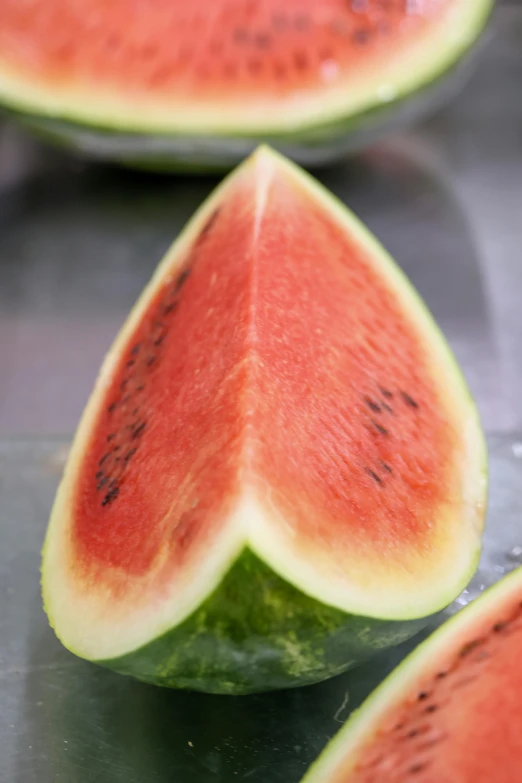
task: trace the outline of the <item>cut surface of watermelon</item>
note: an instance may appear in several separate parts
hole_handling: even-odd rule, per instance
[[[421,783],[518,783],[521,778],[522,737],[522,569],[517,569],[447,623],[405,660],[352,717],[311,769],[302,783],[402,783],[415,780]]]
[[[375,123],[374,112],[401,103],[402,99],[437,81],[476,41],[492,8],[492,0],[352,0],[276,0],[192,0],[156,0],[152,5],[136,0],[24,0],[4,0],[0,5],[0,100],[8,106],[43,120],[68,120],[78,125],[153,136],[150,149],[143,138],[135,139],[135,155],[153,156],[156,137],[180,137],[181,145],[171,148],[190,159],[190,147],[204,142],[200,149],[212,158],[212,144],[205,146],[205,140],[214,140],[216,155],[245,154],[242,140],[265,138],[295,141],[313,149]],[[81,144],[78,128],[54,125],[54,132]],[[120,153],[126,154],[124,141]]]
[[[264,147],[232,174],[204,204],[162,262],[108,354],[77,434],[52,515],[44,552],[43,583],[46,608],[60,638],[76,653],[92,660],[118,660],[115,667],[170,684],[234,691],[234,673],[245,667],[243,689],[261,689],[316,680],[347,667],[376,648],[401,640],[418,628],[420,619],[444,607],[461,591],[473,572],[479,552],[485,501],[485,451],[477,413],[451,354],[416,294],[380,246],[348,211],[293,165]],[[212,677],[184,675],[184,666],[211,666]]]

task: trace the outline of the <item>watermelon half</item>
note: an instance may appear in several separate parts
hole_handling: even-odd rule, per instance
[[[464,587],[474,571],[479,554],[485,499],[485,448],[476,410],[445,342],[406,279],[358,220],[302,171],[264,147],[231,174],[202,207],[164,258],[109,352],[80,425],[53,510],[43,556],[43,594],[50,620],[64,644],[78,655],[155,683],[225,693],[240,693],[312,683],[342,671],[378,649],[404,640],[424,624],[422,619],[448,604]]]
[[[110,0],[2,0],[0,7],[0,101],[39,132],[97,156],[152,167],[226,167],[252,150],[260,139],[267,140],[306,164],[321,163],[372,139],[378,131],[419,112],[436,97],[432,92],[445,92],[446,76],[477,41],[492,8],[493,0],[207,0]]]
[[[309,772],[302,783],[443,783],[520,783],[522,776],[522,569],[517,569],[438,630],[396,669],[349,720]]]

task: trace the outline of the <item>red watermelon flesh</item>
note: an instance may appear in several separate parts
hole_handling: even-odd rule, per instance
[[[239,552],[246,546],[285,579],[319,600],[346,611],[393,619],[423,616],[448,602],[462,587],[476,563],[484,506],[484,451],[476,412],[441,337],[401,274],[357,221],[307,177],[271,151],[261,150],[224,182],[165,258],[109,353],[76,438],[52,518],[45,554],[53,612],[68,616],[82,606],[81,648],[90,623],[108,628],[128,617],[162,615],[161,628],[173,605],[183,614],[186,594],[197,588],[200,601]]]
[[[275,489],[269,495],[303,553],[313,552],[314,558],[342,562],[349,556],[381,560],[391,568],[419,564],[419,554],[433,546],[439,532],[432,527],[434,508],[461,504],[460,477],[454,473],[453,459],[460,446],[457,430],[442,406],[422,345],[408,318],[358,244],[283,176],[259,186],[258,178],[243,176],[221,209],[217,208],[182,262],[158,290],[112,372],[84,460],[75,498],[73,536],[79,562],[89,572],[113,567],[127,588],[127,575],[140,577],[158,569],[168,580],[207,543],[215,525],[223,524],[230,503],[250,483]],[[148,519],[146,541],[140,520]]]
[[[305,780],[310,783],[410,783],[520,783],[522,766],[522,571],[519,569],[452,620],[409,657],[349,722]]]
[[[203,133],[215,127],[232,132],[239,127],[284,129],[357,112],[363,108],[395,99],[412,77],[429,80],[460,56],[480,31],[491,0],[237,0],[156,0],[152,3],[133,0],[2,0],[0,7],[0,92],[15,99],[18,86],[18,102],[54,115],[91,117],[93,123],[119,119],[126,127],[197,128]]]

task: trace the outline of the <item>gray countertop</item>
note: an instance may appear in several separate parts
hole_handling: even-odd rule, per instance
[[[310,762],[353,707],[403,653],[404,647],[342,677],[300,691],[236,699],[163,691],[121,678],[73,658],[57,644],[41,610],[38,581],[39,551],[51,503],[71,435],[105,350],[164,250],[215,183],[215,178],[162,178],[90,166],[42,148],[7,125],[0,129],[0,547],[0,783],[209,783],[247,780],[251,783],[296,783]],[[421,291],[456,351],[481,409],[491,451],[492,496],[482,569],[461,604],[520,560],[522,549],[522,445],[516,433],[522,430],[521,380],[522,300],[522,8],[501,8],[475,75],[460,96],[430,120],[320,174],[320,178],[369,224]]]

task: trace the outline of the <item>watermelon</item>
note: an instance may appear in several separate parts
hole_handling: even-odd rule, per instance
[[[414,651],[384,682],[350,719],[304,778],[303,783],[405,783],[409,780],[424,783],[520,783],[522,764],[522,569],[518,568],[454,617]]]
[[[108,354],[78,430],[51,517],[43,555],[43,595],[49,618],[62,642],[76,654],[150,682],[220,693],[244,693],[309,684],[342,671],[380,649],[404,640],[462,591],[475,569],[479,553],[485,501],[485,448],[476,410],[447,346],[415,293],[382,248],[350,213],[298,168],[267,148],[261,148],[231,175],[204,204],[162,261]]]
[[[0,4],[0,100],[27,124],[48,136],[96,156],[149,167],[227,167],[253,149],[260,139],[267,140],[305,164],[323,163],[374,138],[380,131],[425,109],[452,83],[443,78],[460,62],[482,33],[494,0],[253,0],[156,0],[152,3],[134,0],[4,0]]]

